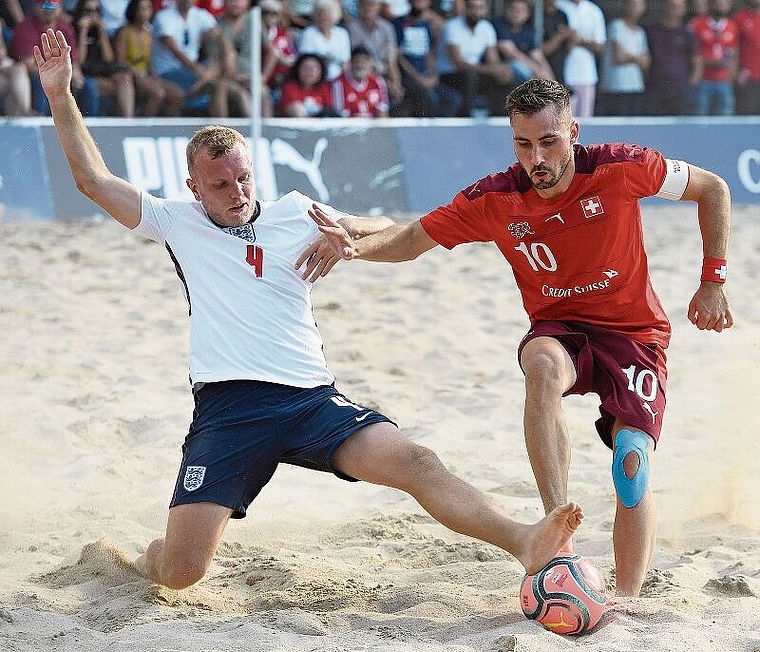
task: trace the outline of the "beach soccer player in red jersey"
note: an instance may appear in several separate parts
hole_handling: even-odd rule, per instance
[[[517,351],[525,377],[524,441],[546,511],[566,502],[571,443],[561,407],[562,396],[592,392],[599,394],[601,418],[595,423],[601,440],[612,450],[612,479],[618,496],[613,536],[616,568],[616,593],[621,596],[638,596],[653,554],[656,531],[656,508],[650,484],[650,458],[658,441],[665,406],[666,350],[671,327],[650,282],[643,238],[639,199],[650,196],[697,203],[704,258],[700,284],[688,307],[688,318],[701,330],[721,331],[734,323],[724,288],[730,225],[730,194],[727,184],[715,174],[685,162],[668,159],[654,149],[624,144],[578,145],[579,126],[571,113],[568,89],[553,81],[532,78],[512,91],[506,103],[517,161],[505,171],[488,175],[457,194],[450,204],[437,208],[410,225],[394,225],[357,242],[317,207],[311,215],[341,257],[394,262],[410,260],[439,244],[449,249],[461,243],[493,241],[511,266],[531,324]],[[324,272],[312,246],[295,263],[311,279]],[[571,541],[563,552],[572,552]]]

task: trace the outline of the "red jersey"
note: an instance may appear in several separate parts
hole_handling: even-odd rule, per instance
[[[379,113],[387,114],[389,103],[387,85],[382,77],[374,74],[370,75],[360,82],[349,73],[344,73],[333,82],[333,100],[335,110],[343,117],[378,117]]]
[[[531,323],[546,320],[585,322],[627,334],[636,341],[668,346],[671,325],[651,285],[644,246],[639,199],[666,190],[663,185],[671,165],[680,174],[688,174],[685,164],[675,161],[667,162],[658,151],[627,144],[606,144],[574,147],[576,172],[569,188],[557,198],[543,199],[534,190],[526,173],[517,162],[505,171],[489,175],[459,193],[449,205],[440,207],[420,219],[424,229],[436,241],[449,249],[461,243],[494,241],[510,265]]]
[[[281,84],[283,79],[289,71],[297,56],[297,52],[292,38],[289,31],[283,26],[276,25],[269,28],[267,32],[267,37],[271,46],[281,59],[288,61],[288,65],[278,62],[265,82],[270,86]],[[262,60],[266,56],[262,50]]]
[[[195,6],[202,8],[210,12],[216,18],[220,18],[225,10],[225,0],[195,0]]]
[[[734,18],[739,30],[739,53],[740,61],[739,68],[747,73],[748,79],[755,80],[760,80],[760,10],[745,9],[735,14]]]
[[[310,89],[305,88],[294,81],[290,80],[283,85],[280,101],[280,105],[283,115],[285,107],[294,102],[302,102],[309,116],[317,116],[326,108],[332,108],[332,101],[329,84],[325,83]]]
[[[710,16],[702,15],[692,20],[690,24],[699,44],[700,55],[705,62],[719,62],[727,56],[737,56],[739,30],[737,24],[730,18],[723,18],[717,22]],[[703,79],[709,81],[725,81],[730,79],[731,73],[728,68],[711,68],[706,65],[702,75]]]

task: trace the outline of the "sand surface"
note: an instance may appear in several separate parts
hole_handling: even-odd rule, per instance
[[[721,334],[699,332],[684,317],[699,280],[701,249],[694,206],[646,207],[645,226],[653,280],[674,326],[669,358],[668,410],[653,472],[659,515],[658,549],[641,598],[618,601],[591,635],[564,639],[523,618],[517,599],[523,567],[506,552],[445,530],[402,493],[361,483],[350,485],[326,474],[282,466],[242,521],[231,522],[209,576],[195,587],[179,592],[158,587],[135,575],[128,563],[161,533],[192,406],[187,383],[187,309],[166,251],[109,221],[22,224],[0,221],[3,255],[0,264],[0,421],[3,425],[0,497],[0,650],[41,651],[454,651],[760,651],[760,429],[756,415],[760,396],[760,232],[756,208],[735,208],[728,290],[736,320],[735,328]],[[340,265],[314,289],[315,311],[339,388],[357,401],[372,405],[394,418],[411,438],[435,449],[447,465],[521,520],[538,520],[542,510],[521,437],[522,378],[515,360],[516,344],[528,326],[509,271],[493,245],[471,245],[448,252],[439,247],[411,264],[387,265],[358,262]],[[569,494],[587,513],[575,547],[612,578],[611,528],[614,505],[609,453],[595,436],[596,396],[566,399],[565,409],[574,445]]]

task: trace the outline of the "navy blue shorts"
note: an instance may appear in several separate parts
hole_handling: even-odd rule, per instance
[[[640,343],[626,335],[606,328],[575,322],[542,321],[537,323],[521,341],[518,351],[518,360],[525,345],[535,337],[547,336],[555,338],[561,343],[572,359],[577,375],[576,383],[564,395],[597,393],[601,398],[600,417],[595,424],[601,440],[612,449],[612,429],[616,418],[650,435],[656,444],[659,440],[666,403],[666,357],[663,348],[657,345]]]
[[[387,417],[369,408],[353,403],[331,386],[300,388],[259,381],[234,380],[206,384],[196,393],[193,420],[183,446],[183,457],[171,505],[210,502],[232,508],[232,518],[244,518],[247,508],[271,478],[280,462],[333,473],[346,480],[356,481],[333,468],[332,463],[335,452],[346,439],[366,425],[381,422],[393,422]]]

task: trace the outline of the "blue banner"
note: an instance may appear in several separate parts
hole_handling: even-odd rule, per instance
[[[253,147],[258,194],[261,199],[275,199],[294,189],[345,211],[363,214],[408,212],[423,213],[448,202],[460,190],[489,173],[507,168],[515,159],[508,120],[400,120],[316,119],[296,120],[274,119],[266,121],[259,142]],[[587,144],[599,142],[627,142],[654,147],[667,157],[684,160],[719,174],[729,183],[734,204],[760,204],[760,118],[627,119],[598,118],[581,121],[580,142]],[[103,212],[77,191],[50,119],[33,119],[1,122],[0,208],[6,218],[70,218],[91,216]],[[158,196],[190,199],[184,149],[193,132],[205,124],[194,119],[136,120],[96,119],[87,122],[110,170],[142,189]],[[247,120],[220,120],[246,134],[250,126]]]

